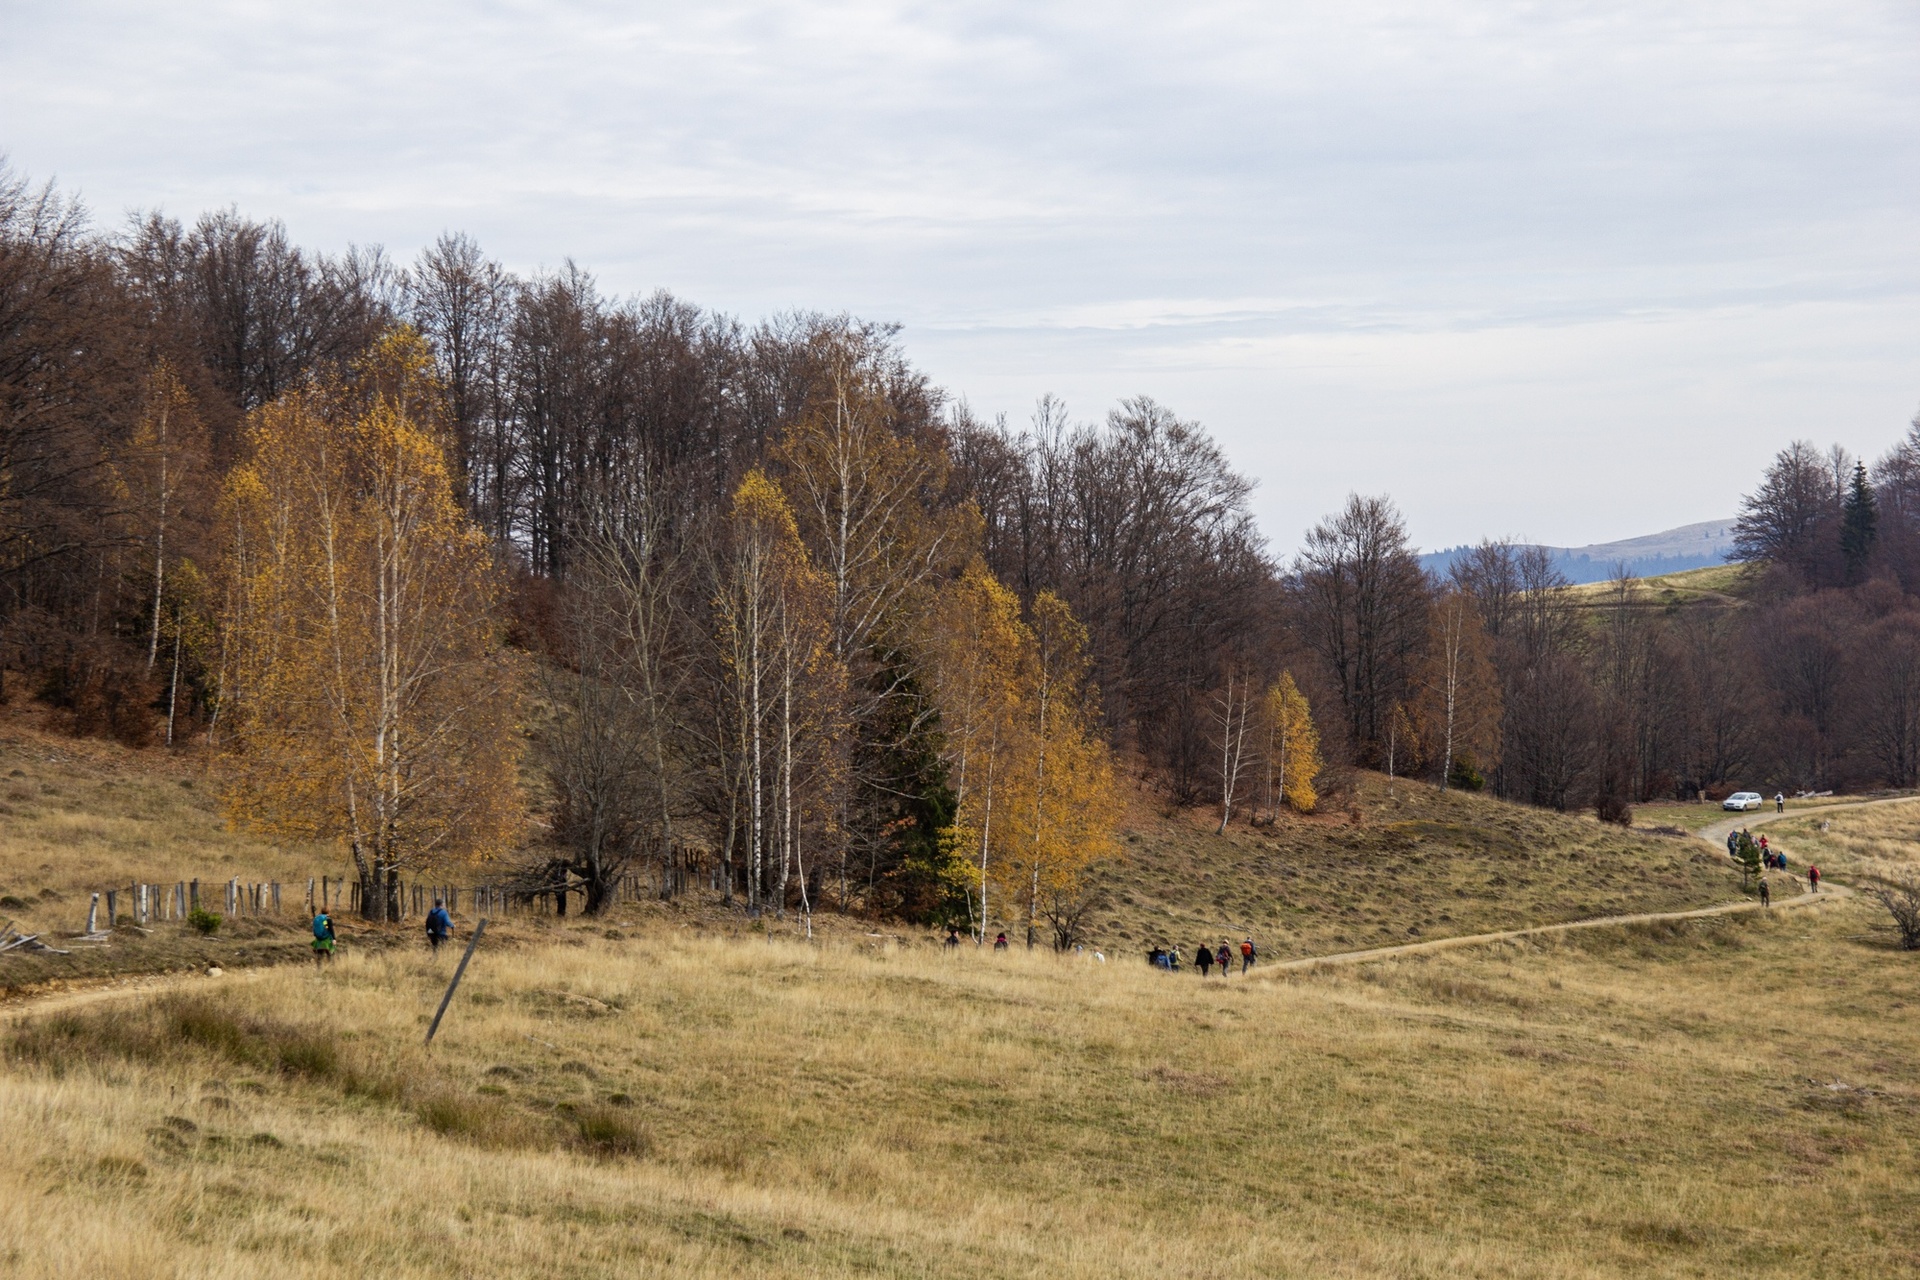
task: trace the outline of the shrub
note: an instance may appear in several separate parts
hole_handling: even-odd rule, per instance
[[[1478,770],[1476,761],[1470,754],[1462,753],[1455,756],[1448,774],[1448,782],[1451,787],[1461,790],[1475,792],[1483,791],[1486,780]]]
[[[1920,951],[1920,880],[1908,879],[1884,879],[1867,891],[1890,912],[1900,935],[1902,949]]]
[[[295,1025],[264,1016],[243,1014],[201,997],[170,997],[142,1010],[112,1014],[64,1014],[24,1026],[7,1044],[12,1058],[44,1064],[60,1074],[70,1065],[114,1059],[163,1064],[177,1059],[184,1044],[239,1065],[313,1079],[337,1080],[348,1091],[380,1092],[380,1080],[365,1080],[343,1060],[331,1034],[322,1028]]]
[[[640,1156],[651,1150],[651,1137],[629,1116],[610,1107],[592,1107],[577,1111],[574,1120],[580,1144],[592,1150],[611,1155]]]
[[[549,1145],[553,1139],[553,1130],[503,1101],[493,1096],[470,1096],[449,1090],[430,1093],[415,1104],[415,1115],[426,1127],[443,1136],[493,1148],[518,1148]]]
[[[189,914],[187,920],[190,926],[204,936],[212,936],[222,924],[223,917],[219,914],[196,906]]]

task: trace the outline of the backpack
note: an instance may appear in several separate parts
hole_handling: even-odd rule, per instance
[[[324,941],[330,937],[332,933],[330,919],[323,914],[315,917],[312,926],[313,935],[318,940]]]

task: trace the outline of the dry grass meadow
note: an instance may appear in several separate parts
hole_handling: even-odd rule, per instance
[[[295,967],[203,980],[165,996],[35,1015],[10,1032],[0,1084],[0,1269],[20,1275],[157,1276],[1512,1276],[1882,1276],[1920,1271],[1919,968],[1871,937],[1858,901],[1301,975],[1207,980],[1085,958],[681,935],[612,939],[583,928],[479,957],[431,1055],[419,1043],[452,959],[350,953],[325,976]]]
[[[1768,825],[1765,832],[1788,849],[1801,872],[1809,861],[1821,867],[1823,873],[1843,877],[1912,876],[1920,872],[1920,798],[1820,814],[1785,818]]]
[[[429,958],[411,935],[343,928],[345,953],[328,972],[270,962],[301,954],[299,923],[231,922],[211,941],[169,923],[65,960],[0,954],[0,1124],[0,1274],[112,1277],[1148,1276],[1874,1276],[1920,1273],[1920,956],[1896,952],[1871,903],[1838,897],[1814,907],[1585,933],[1330,970],[1209,979],[1150,971],[1135,950],[1147,940],[1257,927],[1268,958],[1738,897],[1738,880],[1704,844],[1368,780],[1352,811],[1214,838],[1205,816],[1138,812],[1100,929],[1113,958],[944,951],[930,935],[829,920],[814,944],[693,902],[624,907],[599,922],[516,917],[491,927],[431,1054],[420,1043],[455,957]],[[234,875],[304,881],[329,855],[227,834],[195,762],[47,736],[12,711],[0,726],[0,888],[31,927],[77,928],[88,890],[115,881]],[[1831,814],[1831,871],[1895,853],[1920,830],[1920,803]],[[1795,850],[1818,834],[1814,817],[1773,826]],[[86,981],[169,971],[143,990]]]

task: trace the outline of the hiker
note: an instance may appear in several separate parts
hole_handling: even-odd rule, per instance
[[[1240,949],[1242,957],[1242,974],[1246,973],[1250,968],[1256,957],[1255,947],[1250,936],[1244,939]]]
[[[1784,794],[1778,791],[1775,798],[1776,804],[1776,813],[1784,813]]]
[[[1728,856],[1731,858],[1737,856],[1737,846],[1739,833],[1736,831],[1729,831],[1726,841]]]
[[[1177,947],[1170,943],[1166,950],[1166,959],[1169,972],[1177,972],[1180,968],[1180,962]]]
[[[957,949],[960,944],[959,936],[956,928],[951,928],[943,946],[949,949]]]
[[[1009,947],[1008,939],[1004,931],[997,934],[993,947],[994,951],[1006,951]]]
[[[1759,880],[1759,897],[1762,907],[1766,908],[1770,907],[1770,891],[1768,882],[1764,876]]]
[[[1819,889],[1820,872],[1817,866],[1810,865],[1808,873],[1810,888],[1810,892],[1818,893]]]
[[[318,971],[334,954],[336,944],[333,924],[327,910],[323,907],[316,912],[312,922],[313,939],[312,946]]]
[[[452,922],[443,900],[436,898],[432,909],[427,915],[425,922],[426,931],[431,951],[436,952],[452,933]]]
[[[1210,976],[1210,971],[1213,961],[1212,953],[1206,944],[1202,944],[1196,949],[1195,962],[1203,978]]]
[[[1231,964],[1231,953],[1228,945],[1224,940],[1220,945],[1215,957],[1224,977],[1229,973]]]

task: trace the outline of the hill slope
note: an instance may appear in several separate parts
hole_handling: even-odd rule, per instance
[[[1603,826],[1590,818],[1547,812],[1478,795],[1362,775],[1353,814],[1283,818],[1276,826],[1255,828],[1238,823],[1216,836],[1217,810],[1164,815],[1143,795],[1136,797],[1125,836],[1126,861],[1103,874],[1106,900],[1088,932],[1092,941],[1121,950],[1173,943],[1187,956],[1202,941],[1253,935],[1265,955],[1281,958],[1614,914],[1674,910],[1728,900],[1740,894],[1739,877],[1701,841]]]

